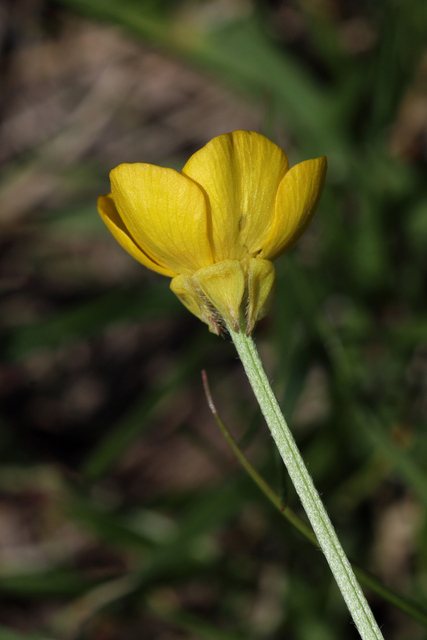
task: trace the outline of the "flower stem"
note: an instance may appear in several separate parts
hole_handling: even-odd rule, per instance
[[[348,560],[311,478],[273,392],[252,338],[247,336],[243,326],[240,334],[229,328],[230,334],[243,365],[262,412],[311,524],[321,548],[325,555],[332,572],[360,635],[363,640],[383,640],[383,636],[379,628]]]

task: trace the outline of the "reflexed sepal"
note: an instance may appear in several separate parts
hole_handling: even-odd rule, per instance
[[[181,274],[172,279],[170,283],[170,289],[173,291],[188,310],[202,320],[203,320],[202,313],[197,300],[197,294],[192,285],[192,280],[191,276]]]
[[[170,287],[187,309],[208,325],[213,333],[220,334],[222,328],[227,325],[235,331],[239,332],[239,321],[242,303],[246,288],[245,275],[242,263],[234,260],[220,262],[199,270],[192,275],[182,274],[172,279]]]
[[[172,279],[170,286],[171,289],[187,309],[197,317],[208,325],[211,332],[219,335],[221,331],[218,315],[205,297],[193,276],[182,274]]]
[[[237,261],[227,261],[225,264],[222,262],[204,269],[199,270],[193,275],[186,275],[182,274],[174,278],[171,282],[170,287],[187,309],[209,326],[210,331],[218,335],[228,325],[238,330],[238,321],[241,303],[244,291],[244,278],[242,269]]]
[[[220,317],[224,319],[227,325],[232,327],[235,331],[239,331],[239,324],[240,310],[245,290],[245,278],[241,263],[236,260],[227,260],[214,264],[203,269],[198,270],[193,276],[203,293],[211,304],[218,312]]]
[[[246,321],[246,334],[251,335],[256,323],[268,313],[273,303],[276,286],[276,275],[274,266],[271,261],[257,258],[247,260],[245,269],[246,273],[247,286],[246,293],[247,298]]]
[[[235,260],[223,261],[197,271],[192,275],[186,275],[182,274],[173,278],[170,285],[171,289],[189,311],[208,325],[211,332],[219,334],[226,325],[237,333],[241,330],[239,322],[242,315],[246,315],[246,332],[248,336],[252,332],[256,323],[268,313],[272,304],[275,292],[276,276],[273,264],[267,260],[256,258],[239,262]]]

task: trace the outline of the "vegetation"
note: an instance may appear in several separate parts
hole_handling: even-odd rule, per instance
[[[427,437],[425,428],[427,413],[427,181],[426,4],[421,0],[383,0],[377,3],[154,0],[39,0],[29,8],[22,1],[5,7],[1,108],[1,305],[0,639],[129,640],[335,640],[358,638],[323,557],[306,538],[301,508],[277,456],[229,340],[212,335],[169,292],[167,279],[145,270],[117,247],[96,214],[96,195],[108,191],[108,171],[121,162],[143,161],[180,168],[189,156],[215,135],[238,128],[260,130],[284,148],[293,163],[327,154],[330,168],[319,210],[308,232],[293,251],[277,261],[278,287],[274,310],[258,326],[254,336],[290,425],[345,549],[358,567],[371,605],[386,640],[421,640],[427,637]],[[269,501],[231,451],[208,409],[200,374],[206,369],[216,407],[248,460],[273,490]]]

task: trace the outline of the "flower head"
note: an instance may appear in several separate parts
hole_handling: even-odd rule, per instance
[[[224,323],[234,331],[239,331],[241,313],[246,316],[246,333],[251,333],[257,321],[267,313],[272,303],[276,277],[272,261],[291,248],[306,229],[316,210],[323,186],[327,167],[326,157],[304,161],[289,169],[288,159],[283,150],[262,135],[247,131],[236,131],[216,137],[190,158],[181,172],[144,163],[121,164],[110,172],[112,193],[98,198],[98,212],[116,239],[131,255],[148,268],[171,278],[171,289],[188,309],[208,325],[211,331],[219,333]]]

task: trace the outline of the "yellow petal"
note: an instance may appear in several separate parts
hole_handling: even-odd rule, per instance
[[[246,331],[247,335],[251,334],[257,321],[264,317],[270,309],[273,302],[276,286],[276,275],[274,265],[270,261],[257,258],[248,261],[246,266],[247,282],[247,293],[248,301],[246,321]]]
[[[203,293],[222,318],[236,331],[239,331],[240,308],[245,290],[245,279],[243,270],[241,265],[238,261],[232,260],[228,260],[217,263],[195,273],[193,277],[197,282]]]
[[[135,242],[130,235],[119,214],[115,205],[113,197],[109,194],[98,197],[98,212],[106,225],[114,237],[125,250],[133,257],[145,266],[152,270],[164,275],[173,277],[176,273],[157,264],[146,255]]]
[[[293,246],[304,232],[309,224],[316,210],[321,196],[327,169],[327,158],[325,157],[304,161],[291,168],[280,183],[276,198],[274,222],[270,235],[265,243],[259,257],[271,260],[275,259]]]
[[[190,177],[204,189],[208,196],[212,220],[212,242],[214,262],[232,259],[239,260],[255,254],[261,249],[270,232],[273,219],[275,198],[279,184],[288,169],[288,160],[283,150],[262,135],[247,131],[236,131],[213,138],[207,145],[193,155],[182,170],[183,174]]]
[[[212,263],[212,254],[208,236],[206,205],[205,197],[202,191],[193,181],[173,170],[142,163],[121,164],[111,172],[112,193],[118,210],[130,234],[149,257],[164,268],[175,273],[191,273]]]

